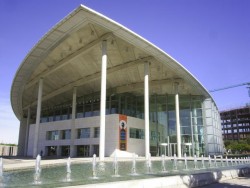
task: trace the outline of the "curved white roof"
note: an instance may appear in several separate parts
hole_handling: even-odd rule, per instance
[[[135,33],[116,22],[86,7],[81,5],[51,29],[32,49],[23,61],[18,70],[13,81],[11,92],[11,99],[12,107],[18,119],[25,115],[26,108],[30,107],[35,109],[37,97],[37,85],[40,78],[44,78],[43,101],[43,105],[55,105],[72,100],[72,87],[78,86],[78,96],[84,95],[100,91],[101,53],[101,44],[102,40],[107,40],[108,44],[107,55],[108,53],[107,88],[110,92],[116,93],[131,92],[135,94],[143,94],[143,90],[144,62],[150,62],[150,92],[160,94],[173,94],[173,83],[177,81],[180,85],[179,90],[180,94],[202,95],[206,98],[211,97],[207,90],[203,87],[199,81],[179,63],[163,51]]]

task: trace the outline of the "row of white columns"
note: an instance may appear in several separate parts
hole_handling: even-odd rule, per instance
[[[102,43],[102,59],[101,82],[101,86],[100,109],[100,132],[99,151],[99,155],[100,161],[103,161],[105,157],[105,121],[106,113],[105,115],[106,109],[106,91],[107,69],[107,42],[105,39]],[[145,157],[148,158],[150,152],[149,119],[149,62],[145,62],[144,67],[144,103],[145,125]],[[35,135],[33,151],[33,158],[38,154],[37,147],[38,149],[38,142],[39,128],[41,112],[42,97],[43,83],[43,78],[41,78],[39,82],[36,118]],[[175,96],[176,121],[177,139],[177,156],[181,158],[181,145],[180,128],[179,105],[178,84],[175,84],[176,95]],[[75,86],[73,92],[72,110],[71,133],[70,152],[70,156],[74,156],[75,151],[74,146],[75,123],[76,103],[76,95],[77,89]]]

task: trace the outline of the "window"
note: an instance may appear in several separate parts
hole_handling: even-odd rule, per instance
[[[55,118],[55,121],[60,121],[61,120],[61,116],[59,115],[58,114]]]
[[[47,140],[58,140],[59,138],[59,131],[48,131],[47,134]]]
[[[77,148],[77,156],[88,157],[90,156],[90,146],[88,145],[78,145]]]
[[[157,141],[157,135],[158,137],[159,142],[160,140],[160,134],[158,131],[158,136],[156,131],[151,131],[151,140],[156,141]]]
[[[90,128],[81,128],[83,129],[78,129],[78,134],[77,138],[79,139],[80,138],[90,138]]]
[[[99,138],[100,134],[100,128],[99,127],[95,127],[94,130],[94,138]]]
[[[61,156],[66,156],[66,157],[70,156],[70,146],[61,146]]]
[[[79,118],[83,118],[83,113],[77,113],[77,116],[75,117]]]
[[[50,156],[56,156],[57,154],[57,146],[48,146],[46,147],[47,151],[47,155]]]
[[[95,155],[96,153],[96,156],[99,156],[99,145],[93,145],[93,151]]]
[[[129,129],[130,131],[130,138],[143,139],[144,139],[144,130],[142,129],[131,128]]]
[[[63,114],[65,115],[62,115],[62,120],[67,120],[68,119],[68,115],[67,114]]]
[[[49,120],[47,121],[52,122],[54,121],[54,117],[53,116],[49,116]]]
[[[70,139],[71,137],[71,130],[69,129],[67,130],[62,130],[61,140],[62,138],[63,140],[66,139]]]
[[[42,117],[40,121],[42,123],[48,122],[48,118],[46,117]]]

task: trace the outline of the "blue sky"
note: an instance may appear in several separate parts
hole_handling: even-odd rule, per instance
[[[50,30],[53,26],[81,4],[93,9],[118,22],[132,30],[151,42],[166,52],[178,61],[185,67],[209,90],[247,82],[250,82],[250,1],[246,0],[146,0],[128,0],[124,1],[110,0],[43,0],[39,1],[29,0],[24,1],[16,0],[0,0],[0,22],[1,26],[0,33],[0,114],[0,142],[11,143],[17,143],[18,139],[19,123],[12,111],[10,103],[10,92],[11,86],[15,73],[25,56],[44,34]],[[244,105],[250,101],[246,87],[243,86],[235,88],[216,92],[212,94],[220,110]]]

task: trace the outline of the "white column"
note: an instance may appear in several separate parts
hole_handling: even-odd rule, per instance
[[[177,139],[177,154],[178,158],[181,158],[181,140],[180,125],[179,107],[179,100],[178,87],[178,83],[175,83],[175,102],[176,118],[176,123]]]
[[[197,110],[196,106],[194,106],[193,113],[193,121],[194,119],[193,124],[194,128],[194,132],[193,132],[195,140],[194,141],[194,145],[195,153],[193,153],[197,156],[199,156],[199,144],[198,135],[198,131],[197,116]]]
[[[107,61],[107,55],[106,51],[107,45],[107,41],[103,41],[102,44],[102,64],[101,81],[101,93],[100,110],[100,134],[99,151],[99,157],[100,161],[103,161],[105,156],[105,124],[106,100],[106,87]]]
[[[28,148],[29,133],[30,121],[30,107],[28,107],[27,118],[26,129],[25,144],[24,152],[24,156],[27,156]]]
[[[42,96],[43,84],[43,80],[42,77],[39,81],[38,95],[37,104],[36,122],[35,129],[34,141],[33,152],[33,157],[34,159],[37,155],[38,153],[37,149],[38,151],[38,144],[39,130],[40,120],[41,112]]]
[[[75,136],[76,135],[75,132],[76,134],[75,129],[75,125],[76,109],[76,103],[77,91],[77,87],[74,87],[73,92],[72,107],[72,112],[71,127],[71,134],[70,149],[70,157],[74,157],[75,155],[75,151],[74,140],[76,139]]]
[[[150,152],[149,132],[149,77],[149,64],[148,62],[144,64],[144,110],[145,126],[145,156],[147,159]]]

